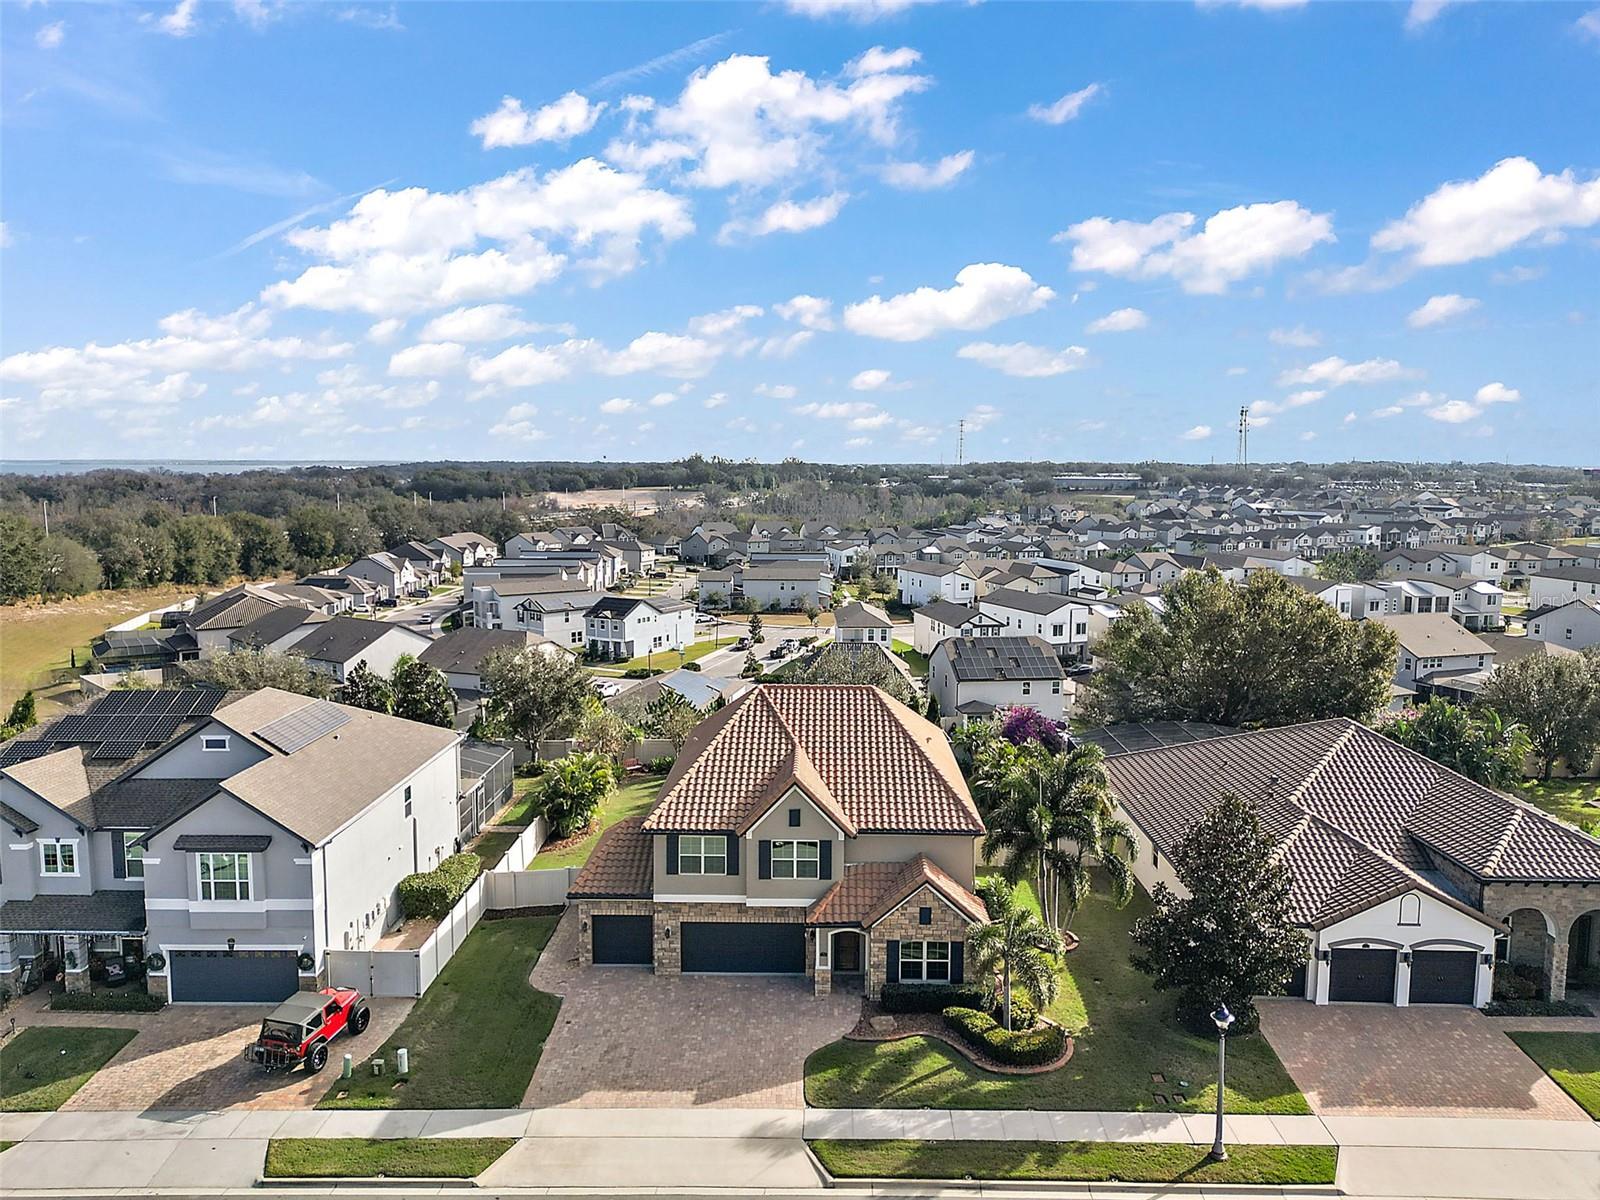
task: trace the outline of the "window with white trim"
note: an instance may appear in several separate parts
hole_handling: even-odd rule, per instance
[[[138,840],[144,835],[138,831],[123,831],[122,836],[125,868],[124,877],[128,879],[142,879],[146,876],[144,862],[145,848]]]
[[[229,748],[229,738],[225,735],[206,735],[201,737],[201,749],[205,752],[226,752]]]
[[[727,838],[723,835],[680,835],[678,841],[678,873],[684,875],[725,875],[727,871]]]
[[[774,879],[819,879],[820,864],[819,842],[814,841],[773,841],[771,853],[771,874]]]
[[[46,841],[40,840],[39,844],[41,859],[40,875],[53,876],[75,876],[79,874],[76,856],[77,841]]]
[[[246,853],[216,852],[201,852],[197,854],[199,879],[199,898],[203,901],[248,901],[251,897],[250,855]]]
[[[900,948],[900,982],[927,982],[932,983],[949,982],[951,949],[949,941],[902,941]]]

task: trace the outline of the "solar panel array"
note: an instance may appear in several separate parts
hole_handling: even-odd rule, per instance
[[[1060,673],[1055,655],[1041,644],[1019,637],[959,639],[953,642],[958,677],[964,680],[1057,677]]]
[[[70,715],[42,728],[36,737],[0,748],[0,767],[26,761],[73,745],[91,747],[88,757],[113,760],[129,759],[145,748],[159,746],[173,738],[187,721],[212,714],[225,694],[221,689],[171,689],[144,691],[113,691],[81,713]]]
[[[285,754],[295,753],[349,722],[350,716],[335,704],[318,700],[266,724],[254,731],[257,736]]]

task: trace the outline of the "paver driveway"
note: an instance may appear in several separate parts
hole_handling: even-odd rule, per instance
[[[151,1014],[55,1013],[43,1008],[44,997],[29,996],[18,1016],[18,1026],[41,1025],[136,1028],[139,1034],[66,1102],[64,1111],[215,1110],[229,1108],[268,1109],[310,1109],[334,1080],[342,1053],[352,1053],[359,1064],[378,1049],[409,1012],[412,1000],[370,1000],[373,1021],[359,1038],[337,1039],[329,1069],[312,1077],[300,1069],[269,1074],[241,1059],[243,1047],[255,1038],[262,1019],[273,1007],[265,1005],[173,1005]]]
[[[860,1013],[860,994],[814,997],[806,979],[724,976],[657,977],[645,969],[620,967],[579,968],[576,961],[577,915],[569,909],[531,975],[533,986],[564,996],[562,1007],[524,1100],[524,1107],[675,1107],[698,1106],[766,1108],[803,1107],[803,1061],[814,1049],[835,1040],[854,1025]]]
[[[1320,1114],[1475,1117],[1588,1120],[1587,1115],[1506,1036],[1503,1019],[1486,1017],[1472,1009],[1451,1007],[1398,1008],[1373,1004],[1317,1006],[1300,1000],[1278,999],[1259,1001],[1263,1032],[1314,1110]],[[1533,1022],[1512,1022],[1510,1028],[1530,1027]]]

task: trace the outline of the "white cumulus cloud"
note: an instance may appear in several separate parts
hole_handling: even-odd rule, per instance
[[[1394,359],[1373,359],[1352,363],[1338,356],[1330,356],[1304,367],[1287,370],[1278,375],[1279,386],[1316,385],[1337,387],[1349,384],[1373,384],[1417,377],[1421,372],[1404,366]]]
[[[996,263],[970,264],[957,273],[955,286],[941,290],[926,286],[885,299],[877,295],[844,309],[844,326],[857,334],[898,341],[918,341],[951,330],[981,330],[1008,318],[1038,311],[1056,295],[1050,288],[1037,283],[1022,268]]]
[[[882,177],[890,186],[905,190],[934,190],[948,186],[967,171],[974,161],[974,151],[966,150],[946,156],[930,164],[915,162],[890,162],[882,168]]]
[[[1479,307],[1481,301],[1454,293],[1433,296],[1407,316],[1407,323],[1411,328],[1418,329],[1439,325],[1463,315]]]
[[[1212,435],[1212,427],[1204,424],[1197,424],[1178,435],[1180,440],[1195,441],[1207,439]]]
[[[1306,329],[1303,325],[1298,325],[1293,328],[1276,328],[1270,331],[1267,338],[1276,345],[1298,348],[1312,348],[1322,344],[1322,335],[1318,332]]]
[[[1084,88],[1067,94],[1049,104],[1034,104],[1029,107],[1028,114],[1034,120],[1051,125],[1061,125],[1077,118],[1086,104],[1104,91],[1100,83],[1091,83]]]
[[[890,382],[892,374],[889,370],[881,369],[867,369],[859,372],[851,378],[849,385],[853,390],[862,391],[882,390]]]
[[[1089,323],[1085,330],[1089,333],[1101,333],[1133,331],[1147,327],[1149,323],[1148,317],[1141,309],[1131,307],[1116,310]]]
[[[523,146],[545,141],[564,143],[592,129],[606,106],[604,102],[592,103],[578,92],[568,92],[557,100],[529,114],[517,98],[505,96],[497,110],[473,121],[469,131],[480,138],[484,149]]]
[[[1040,378],[1057,376],[1080,368],[1086,360],[1088,350],[1079,346],[1069,346],[1059,351],[1026,343],[997,344],[990,342],[974,342],[959,348],[957,356],[1017,378]]]

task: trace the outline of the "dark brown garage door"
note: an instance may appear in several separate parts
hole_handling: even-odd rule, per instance
[[[1410,1002],[1414,1004],[1473,1004],[1478,961],[1477,952],[1462,950],[1418,950],[1413,953],[1410,988]]]
[[[1329,1000],[1333,1002],[1351,1002],[1394,1003],[1397,955],[1393,949],[1332,949]]]

